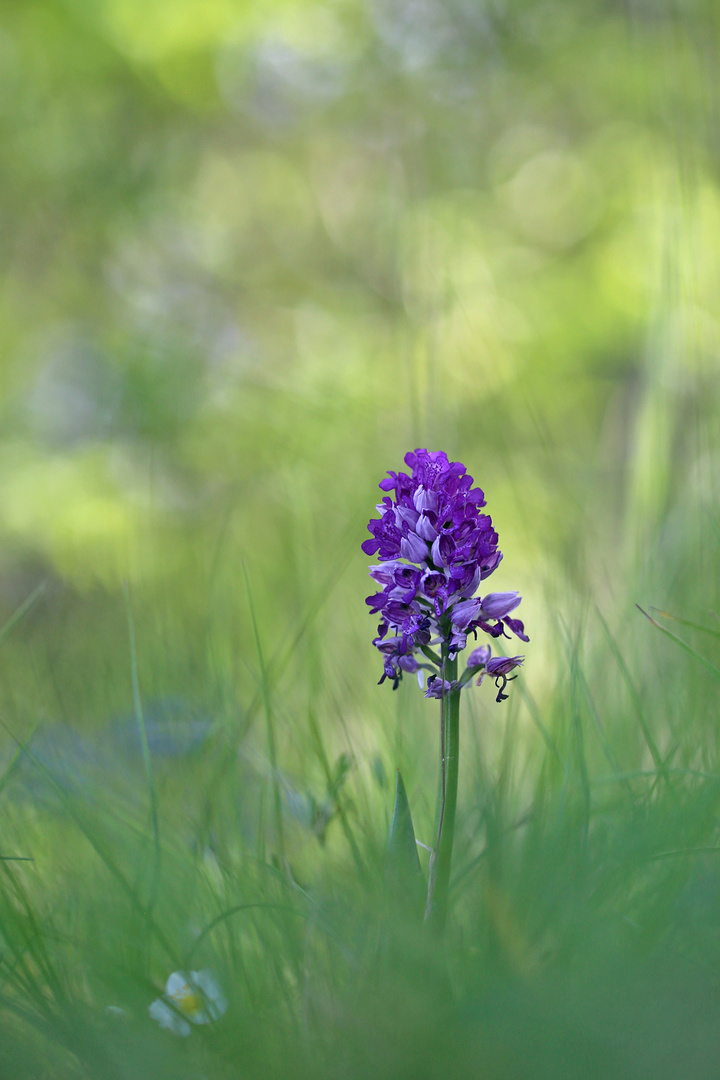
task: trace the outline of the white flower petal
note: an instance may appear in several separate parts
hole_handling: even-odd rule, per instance
[[[214,975],[207,968],[197,972],[190,972],[191,982],[201,991],[208,1014],[207,1020],[195,1022],[206,1022],[210,1019],[216,1020],[227,1011],[227,1001]]]
[[[188,984],[188,977],[186,972],[177,971],[170,974],[166,983],[166,994],[171,997],[175,997],[177,995],[187,991],[189,989]]]
[[[189,1036],[191,1032],[191,1026],[181,1017],[162,999],[157,999],[152,1002],[148,1008],[149,1015],[163,1028],[167,1029],[179,1036]]]

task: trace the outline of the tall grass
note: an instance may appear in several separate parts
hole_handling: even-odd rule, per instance
[[[442,944],[426,931],[411,892],[393,889],[386,853],[394,771],[402,767],[419,840],[431,841],[436,717],[412,680],[393,693],[370,682],[353,700],[323,628],[328,607],[348,601],[340,579],[322,581],[265,652],[249,589],[236,598],[257,647],[240,658],[252,682],[245,693],[197,682],[194,701],[187,689],[164,727],[143,699],[148,610],[137,596],[108,668],[125,678],[134,713],[108,722],[100,732],[71,727],[76,743],[54,744],[55,723],[25,735],[28,716],[19,700],[2,721],[17,739],[2,782],[3,840],[0,899],[3,1076],[44,1077],[417,1076],[713,1076],[719,1047],[717,972],[720,959],[720,773],[717,760],[717,623],[691,566],[717,566],[717,550],[705,546],[716,525],[711,511],[684,506],[682,536],[674,532],[678,506],[671,500],[660,528],[648,543],[664,557],[645,567],[642,595],[626,568],[610,603],[593,581],[535,617],[526,670],[501,707],[480,689],[465,692],[462,703],[460,792],[447,935]],[[227,1014],[183,1039],[158,1027],[147,1012],[171,971],[211,969],[229,1002]],[[31,629],[29,601],[1,632],[6,646]],[[207,711],[195,743],[179,745],[198,700]],[[673,608],[646,618],[634,603]],[[57,600],[36,595],[33,610]],[[26,664],[39,647],[33,630]]]

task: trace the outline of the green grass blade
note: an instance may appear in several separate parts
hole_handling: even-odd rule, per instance
[[[661,754],[646,719],[641,699],[621,651],[618,646],[600,610],[596,609],[599,620],[605,633],[612,652],[629,691],[642,732],[656,768],[663,776],[667,777],[667,771]]]
[[[399,768],[396,772],[396,788],[394,808],[390,826],[386,856],[386,876],[391,895],[407,914],[419,919],[422,915],[426,886],[418,854],[410,807],[401,773]]]
[[[19,743],[15,752],[3,774],[0,778],[0,796],[12,778],[15,773],[24,753],[25,745],[31,742],[40,724],[35,724],[24,743]]]
[[[247,911],[261,909],[276,911],[296,916],[305,919],[309,917],[306,913],[288,905],[284,905],[270,902],[249,902],[236,905],[222,912],[208,923],[200,932],[187,953],[181,965],[183,970],[187,969],[191,966],[194,957],[199,947],[212,931],[235,915]]]
[[[140,692],[135,629],[128,583],[124,581],[124,596],[128,629],[133,697],[135,714],[140,736],[143,760],[149,794],[154,853],[154,862],[152,880],[148,902],[148,909],[152,912],[157,896],[161,858],[161,848],[156,786],[152,761],[149,748]]]
[[[14,628],[30,610],[47,589],[47,582],[42,581],[35,589],[10,617],[0,629],[0,644],[7,638]]]
[[[276,840],[280,865],[285,869],[287,865],[285,850],[283,813],[278,768],[277,750],[269,681],[252,596],[247,568],[243,560],[243,566],[249,609],[255,640],[260,675],[262,698],[266,722],[268,753],[271,769]]]
[[[316,616],[329,599],[335,584],[341,576],[354,554],[354,548],[346,546],[346,540],[357,531],[354,521],[343,534],[338,544],[338,550],[344,551],[343,557],[337,561],[315,591],[295,632],[287,644],[279,646],[271,656],[270,663],[266,671],[267,681],[252,698],[245,713],[246,723],[249,727],[260,705],[264,700],[264,690],[266,686],[271,692]],[[247,570],[243,562],[246,584],[248,579]]]
[[[519,679],[514,684],[527,706],[529,713],[543,740],[548,751],[556,761],[560,762],[560,754],[557,744],[543,720],[537,703],[523,680]],[[501,639],[497,639],[494,644],[496,651],[501,655],[508,655],[506,650],[502,648]]]
[[[308,711],[309,726],[318,757],[324,774],[328,790],[332,795],[342,828],[351,850],[355,864],[361,879],[365,880],[367,876],[367,869],[358,845],[339,790],[333,792],[333,774],[323,742],[319,724],[314,710],[311,706]]]
[[[707,634],[720,639],[720,630],[705,626],[692,620],[679,616],[651,606],[650,610],[664,617],[680,624]]]
[[[177,959],[175,950],[157,923],[152,914],[137,894],[137,892],[85,819],[67,793],[51,772],[35,757],[27,746],[23,746],[0,718],[0,724],[15,742],[22,747],[24,753],[34,766],[51,785],[57,794],[72,821],[94,850],[109,872],[129,898],[133,906],[151,930],[156,939],[163,948],[172,963]]]
[[[681,638],[673,633],[662,625],[637,604],[635,605],[649,621],[666,636],[672,640],[690,655],[696,659],[714,678],[720,681],[720,670],[717,668],[701,654]]]

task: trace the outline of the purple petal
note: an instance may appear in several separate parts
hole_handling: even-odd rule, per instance
[[[469,598],[473,596],[481,580],[481,573],[479,567],[473,567],[470,579],[467,584],[462,587],[461,596]]]
[[[518,619],[504,618],[503,621],[515,635],[525,642],[529,642],[529,638],[524,631],[524,625],[522,621]]]
[[[428,681],[428,685],[424,696],[427,698],[439,698],[455,689],[457,685],[457,683],[441,679],[437,676],[432,675]]]
[[[465,630],[474,619],[478,612],[480,605],[480,600],[478,598],[463,601],[456,603],[453,607],[451,616],[453,627],[460,630]]]
[[[491,593],[482,598],[482,614],[485,618],[496,619],[502,619],[517,607],[521,601],[521,595],[517,592],[503,592],[501,593]]]
[[[521,666],[524,662],[524,657],[520,656],[516,657],[499,657],[491,657],[486,664],[486,673],[491,676],[502,675],[506,675],[515,668]]]
[[[431,543],[436,539],[438,535],[437,531],[430,520],[425,514],[421,514],[415,526],[415,530],[420,537],[424,540]]]
[[[410,507],[402,506],[397,506],[394,511],[397,524],[401,527],[404,522],[412,529],[414,529],[418,520],[418,513]]]
[[[394,580],[393,574],[395,569],[399,566],[405,565],[393,561],[389,561],[378,565],[369,567],[369,575],[377,583],[383,585],[388,585],[393,584]]]
[[[436,492],[431,490],[427,490],[424,486],[420,485],[416,490],[413,496],[413,502],[417,511],[421,513],[428,510],[434,511],[438,505],[438,496]]]
[[[427,543],[419,537],[413,532],[409,532],[407,537],[403,537],[400,542],[400,553],[402,557],[407,559],[412,562],[418,563],[423,562],[427,559],[428,553]]]
[[[443,555],[443,552],[440,545],[442,537],[438,536],[432,546],[432,560],[435,566],[446,566],[448,565]]]
[[[485,644],[474,649],[469,655],[467,661],[468,668],[471,668],[482,665],[486,665],[491,655],[491,649],[489,645]]]

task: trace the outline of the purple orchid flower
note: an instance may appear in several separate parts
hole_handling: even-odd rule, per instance
[[[381,618],[374,643],[383,656],[383,675],[397,688],[404,672],[421,674],[428,665],[417,661],[416,653],[438,643],[450,659],[466,647],[468,636],[479,631],[496,638],[508,630],[527,642],[523,622],[510,616],[521,602],[519,592],[488,593],[482,598],[474,595],[480,583],[496,570],[502,558],[491,517],[482,512],[486,499],[461,462],[451,462],[444,452],[418,449],[404,456],[410,472],[391,472],[379,485],[384,494],[377,506],[378,516],[367,524],[371,537],[361,545],[367,556],[378,556],[379,562],[370,568],[370,575],[381,590],[365,600],[372,614]],[[472,667],[486,664],[483,674],[493,675],[499,685],[499,701],[510,671],[522,663],[522,658],[490,658],[489,645],[480,645],[471,652]],[[442,696],[441,683],[431,676],[426,696]]]

